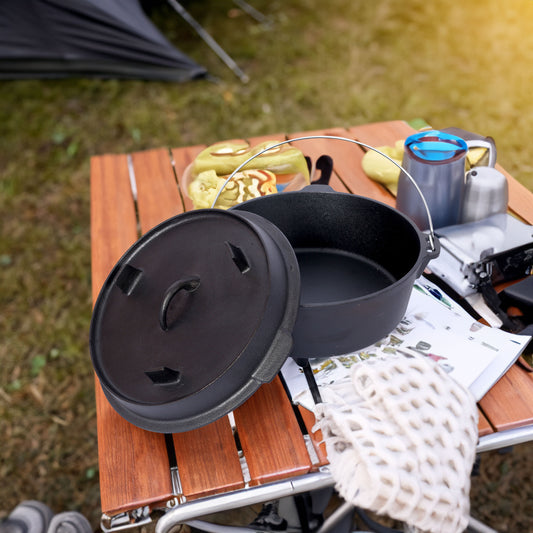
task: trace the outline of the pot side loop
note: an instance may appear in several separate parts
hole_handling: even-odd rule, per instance
[[[273,149],[283,145],[289,143],[305,140],[321,139],[345,141],[371,150],[381,155],[391,162],[402,171],[403,171],[415,188],[419,195],[423,204],[427,216],[429,228],[428,241],[430,247],[430,251],[435,252],[436,250],[434,229],[432,220],[428,205],[422,192],[415,180],[402,166],[390,157],[381,151],[365,143],[347,137],[327,135],[312,135],[310,136],[304,136],[278,142],[264,149],[250,157],[236,168],[228,177],[224,182],[214,199],[212,206],[214,208],[223,190],[238,172],[250,162],[257,157]]]

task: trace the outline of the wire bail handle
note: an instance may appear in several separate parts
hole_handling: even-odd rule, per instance
[[[430,251],[435,251],[435,237],[433,223],[428,205],[424,196],[420,188],[410,173],[405,170],[402,166],[389,156],[374,147],[354,139],[340,136],[324,135],[313,135],[298,137],[278,142],[268,147],[253,155],[241,164],[227,177],[222,186],[216,195],[211,207],[214,208],[223,190],[226,186],[241,169],[254,159],[264,153],[288,143],[306,140],[321,139],[345,141],[371,150],[379,154],[391,162],[402,171],[403,171],[417,191],[422,201],[427,216],[429,228],[428,241],[430,247]]]

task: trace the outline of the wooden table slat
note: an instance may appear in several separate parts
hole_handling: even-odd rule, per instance
[[[276,377],[272,382],[262,385],[254,395],[245,403],[233,412],[239,437],[248,466],[252,485],[260,484],[302,474],[310,471],[312,464],[297,420],[290,402],[286,394],[280,379]]]
[[[100,487],[102,512],[111,515],[134,508],[166,501],[172,494],[169,465],[163,435],[147,432],[134,426],[119,415],[109,404],[96,378],[96,396]],[[108,274],[122,255],[137,239],[137,224],[126,156],[105,155],[91,158],[91,231],[93,300],[94,302]]]
[[[172,166],[170,153],[168,149],[159,149],[135,153],[131,154],[137,189],[138,198],[137,203],[142,233],[145,233],[153,227],[166,219],[184,212],[183,204]]]
[[[268,141],[281,142],[286,140],[287,138],[286,134],[282,133],[277,133],[277,134],[258,136],[253,137],[246,139],[252,148],[264,142]]]
[[[355,126],[348,129],[356,139],[375,148],[382,146],[394,146],[397,140],[404,140],[410,135],[417,132],[404,121],[400,120],[395,121],[371,123]]]
[[[343,183],[344,187],[340,189],[334,186],[336,190],[345,190],[351,193],[371,198],[385,203],[394,207],[395,203],[394,198],[384,186],[367,177],[362,168],[362,161],[365,151],[356,145],[345,141],[318,139],[313,142],[317,144],[311,148],[305,147],[305,150],[312,150],[316,155],[319,152],[328,154],[333,158],[335,172]],[[350,131],[337,128],[312,133],[337,136],[358,140]]]
[[[184,495],[190,499],[243,488],[245,484],[239,459],[238,452],[228,417],[223,417],[215,422],[195,430],[173,435],[173,439],[178,470]]]
[[[97,379],[96,382],[96,400],[98,423],[99,474],[102,512],[110,516],[149,505],[156,506],[169,500],[173,495],[168,456],[164,439],[164,435],[143,430],[131,424],[119,415],[111,406],[105,396]]]
[[[493,431],[492,427],[482,411],[478,410],[479,419],[478,422],[478,433],[479,437],[485,436],[489,434],[493,433]]]
[[[91,248],[92,270],[92,294],[95,301],[102,286],[110,271],[122,255],[137,239],[136,218],[134,204],[129,178],[127,155],[104,155],[91,158]]]
[[[313,412],[302,406],[298,406],[299,411],[305,426],[318,459],[318,464],[313,466],[323,466],[329,463],[327,456],[326,447],[324,442],[322,442],[322,431],[320,430],[314,431],[316,420]]]
[[[528,424],[533,424],[533,374],[526,371],[515,364],[509,370],[487,393],[480,402],[481,407],[488,418],[497,431],[515,428]]]

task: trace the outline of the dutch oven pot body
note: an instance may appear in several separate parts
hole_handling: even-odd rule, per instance
[[[293,336],[292,358],[299,359],[345,354],[370,345],[386,336],[398,325],[405,313],[415,279],[420,276],[430,260],[438,255],[438,241],[431,249],[427,235],[421,232],[411,220],[398,211],[384,204],[365,197],[333,191],[330,187],[312,185],[300,191],[267,196],[249,201],[232,208],[257,214],[271,222],[282,231],[295,251],[300,270],[300,301]]]

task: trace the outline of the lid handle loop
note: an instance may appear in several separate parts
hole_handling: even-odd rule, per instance
[[[160,309],[159,320],[160,326],[163,331],[168,331],[167,315],[170,304],[175,295],[182,290],[189,292],[194,292],[200,285],[200,278],[196,276],[191,276],[179,280],[174,283],[167,289]]]

